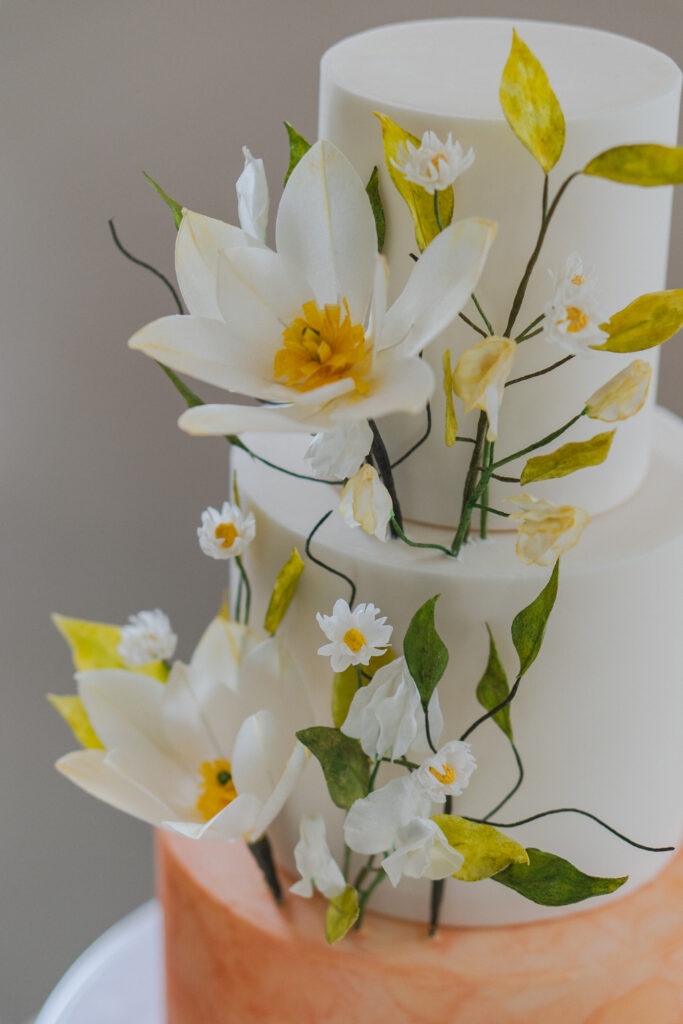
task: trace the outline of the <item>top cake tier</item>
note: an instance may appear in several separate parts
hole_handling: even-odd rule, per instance
[[[517,286],[539,230],[543,173],[506,124],[497,92],[515,28],[544,66],[567,120],[565,149],[550,177],[551,197],[569,174],[612,145],[642,142],[676,144],[682,72],[667,56],[632,40],[595,30],[546,23],[489,19],[450,19],[399,24],[369,31],[339,42],[322,59],[319,134],[341,147],[365,179],[377,165],[388,227],[385,250],[390,270],[390,298],[395,297],[407,280],[416,248],[412,222],[405,204],[390,181],[383,154],[380,126],[372,112],[384,113],[418,137],[432,129],[443,139],[449,132],[476,155],[474,166],[456,181],[454,220],[477,215],[498,222],[498,233],[476,293],[496,332],[503,331]],[[595,274],[601,306],[609,317],[639,295],[665,288],[672,195],[671,188],[634,188],[582,176],[569,186],[551,226],[516,325],[517,332],[542,312],[554,289],[547,270],[561,273],[570,254],[579,253]],[[507,390],[500,418],[499,445],[502,452],[518,450],[572,418],[594,391],[632,359],[606,352],[573,360],[553,373]],[[404,513],[410,518],[439,525],[454,524],[470,451],[466,444],[447,449],[443,442],[444,398],[439,388],[431,401],[435,428],[420,453],[395,470]],[[598,469],[535,485],[534,493],[551,500],[583,506],[593,515],[618,505],[636,490],[645,476],[650,447],[649,406],[636,418],[621,424],[607,463]],[[567,353],[541,335],[518,347],[514,376],[521,376],[554,362]],[[478,339],[461,320],[430,345],[425,354],[440,381],[443,349],[450,348],[453,362]],[[380,426],[393,458],[399,456],[424,433],[424,417],[388,417]],[[584,418],[562,440],[581,440],[597,432]],[[463,418],[460,404],[460,433],[473,434],[476,412]],[[657,349],[639,354],[657,367]],[[474,307],[464,310],[476,320]]]

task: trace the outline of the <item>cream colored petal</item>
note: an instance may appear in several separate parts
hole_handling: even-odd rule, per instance
[[[75,673],[78,691],[93,728],[106,749],[110,750],[118,747],[153,747],[166,753],[170,753],[164,733],[161,713],[164,684],[145,674],[115,669],[98,669]]]
[[[220,436],[245,432],[254,433],[282,433],[304,434],[325,430],[331,426],[330,419],[317,409],[304,406],[275,407],[261,406],[206,404],[188,410],[182,414],[178,421],[180,428],[190,434],[197,436]]]
[[[59,772],[89,794],[134,817],[154,825],[159,825],[172,811],[159,800],[147,793],[137,785],[122,776],[106,763],[104,750],[83,750],[68,754],[57,761],[56,767]]]
[[[239,795],[212,819],[208,822],[198,823],[170,820],[163,823],[164,827],[192,839],[216,839],[226,841],[232,841],[243,837],[248,838],[253,828],[260,806],[259,800],[248,794]]]
[[[275,788],[269,798],[264,802],[254,823],[251,840],[258,839],[266,830],[278,815],[294,789],[307,764],[309,755],[306,749],[301,743],[297,743],[292,751],[284,769]]]
[[[435,388],[435,378],[430,366],[420,358],[393,359],[387,351],[379,355],[369,381],[370,389],[367,395],[358,399],[341,400],[332,414],[337,421],[348,418],[361,419],[374,419],[396,412],[405,412],[415,414],[423,411]]]
[[[232,621],[222,615],[218,615],[212,621],[203,634],[190,660],[190,666],[197,672],[212,675],[231,691],[236,692],[238,685],[238,668],[245,655],[258,643],[257,635],[247,627]]]
[[[217,298],[222,317],[234,335],[267,351],[270,368],[276,351],[281,347],[283,331],[296,316],[302,315],[302,305],[312,298],[311,287],[294,266],[279,255],[266,248],[240,249],[220,255],[218,261]]]
[[[230,691],[213,672],[201,672],[176,662],[165,685],[162,710],[164,731],[176,755],[190,774],[195,774],[202,763],[223,758],[229,759],[231,746],[240,724],[231,714],[234,698]]]
[[[216,295],[218,253],[242,246],[258,245],[257,241],[238,228],[208,217],[186,210],[177,233],[175,254],[176,274],[183,299],[190,313],[194,315],[220,319]]]

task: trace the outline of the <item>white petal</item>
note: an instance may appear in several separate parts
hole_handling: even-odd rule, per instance
[[[248,793],[254,795],[262,804],[271,796],[279,781],[296,742],[295,737],[283,735],[283,731],[272,712],[264,710],[248,717],[241,725],[232,750],[232,770],[233,780],[238,793]]]
[[[415,785],[412,775],[393,780],[364,798],[356,801],[350,809],[345,820],[344,828],[345,842],[356,852],[369,854],[382,852],[392,849],[396,841],[399,828],[413,818],[426,816],[431,808],[431,800]]]
[[[373,287],[377,238],[373,214],[363,183],[346,157],[328,141],[319,141],[305,154],[293,172],[283,194],[277,217],[276,235],[278,252],[298,267],[312,287],[318,304],[348,302],[352,319],[358,323],[364,321],[369,305]]]
[[[291,794],[308,762],[308,752],[302,744],[297,742],[294,748],[276,787],[270,797],[264,803],[254,823],[253,828],[252,838],[257,839],[262,835],[277,816]]]
[[[199,761],[193,771],[189,772],[180,762],[151,747],[144,749],[137,747],[125,748],[121,747],[107,752],[106,759],[107,764],[122,777],[145,792],[150,798],[159,800],[169,809],[172,816],[187,815],[193,817],[196,813],[196,803],[199,792]]]
[[[183,431],[195,436],[222,436],[227,434],[252,433],[285,433],[300,434],[322,429],[329,424],[329,419],[325,417],[314,408],[309,411],[307,407],[297,406],[252,406],[233,404],[207,404],[189,409],[179,417],[178,424]]]
[[[342,480],[352,476],[356,473],[372,446],[373,434],[366,420],[362,419],[354,420],[342,420],[331,429],[317,433],[306,452],[305,459],[310,462],[312,473],[320,479],[335,480]]]
[[[200,639],[190,661],[190,666],[198,672],[212,675],[234,692],[238,689],[238,669],[243,657],[259,642],[256,634],[247,627],[219,615],[209,625]]]
[[[190,774],[196,774],[201,763],[229,757],[232,743],[241,722],[231,721],[230,710],[234,699],[230,691],[215,674],[198,671],[180,663],[175,663],[165,685],[163,707],[163,717],[165,733],[175,752]]]
[[[238,215],[241,227],[244,231],[264,243],[268,224],[269,198],[267,181],[264,167],[263,160],[254,158],[247,147],[243,147],[243,153],[245,161],[244,168],[236,184],[236,189],[238,201]]]
[[[415,355],[452,322],[468,300],[481,275],[489,249],[495,235],[495,224],[472,217],[452,224],[437,236],[422,254],[413,269],[404,290],[388,311],[385,318],[383,335],[377,347],[399,346],[400,355]]]
[[[144,674],[118,669],[99,669],[76,673],[79,694],[95,731],[105,748],[109,750],[119,747],[140,748],[154,747],[166,753],[170,752],[164,735],[161,712],[164,688],[164,684]]]
[[[284,762],[293,743],[295,732],[311,724],[314,714],[305,679],[294,662],[281,636],[277,636],[261,642],[246,654],[241,665],[239,700],[243,719],[257,711],[265,709],[273,713],[280,724],[284,724],[288,737],[282,755]]]
[[[269,249],[241,248],[220,255],[218,262],[217,297],[222,316],[234,336],[242,338],[263,352],[271,372],[275,352],[282,346],[282,333],[295,317],[301,315],[303,304],[312,298],[311,287],[293,265]]]
[[[427,362],[418,358],[393,359],[393,349],[379,354],[376,361],[370,391],[367,396],[347,405],[340,404],[339,411],[333,414],[338,421],[347,416],[366,419],[377,418],[395,412],[406,412],[414,414],[421,412],[434,391],[435,379],[433,372]]]
[[[190,313],[194,315],[220,319],[216,295],[218,253],[238,246],[257,245],[256,241],[238,228],[185,209],[177,235],[175,252],[176,274],[183,299]]]
[[[168,807],[116,772],[105,760],[106,754],[100,750],[81,750],[62,757],[56,764],[56,769],[86,792],[141,820],[157,825],[172,812]]]

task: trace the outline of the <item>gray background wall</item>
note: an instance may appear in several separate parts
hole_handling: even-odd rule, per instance
[[[4,0],[0,5],[0,328],[2,335],[0,446],[3,539],[0,548],[0,1022],[15,1024],[36,1010],[71,960],[108,925],[149,896],[153,886],[150,831],[79,793],[52,771],[51,762],[70,746],[67,731],[45,703],[44,692],[70,690],[70,667],[64,647],[47,620],[50,610],[119,622],[138,609],[163,606],[182,630],[186,655],[216,606],[224,580],[223,567],[202,557],[193,534],[200,509],[225,497],[226,451],[222,441],[193,442],[174,428],[180,402],[155,365],[127,351],[124,342],[136,327],[173,309],[162,285],[124,261],[109,241],[106,218],[114,216],[122,237],[135,253],[170,271],[174,231],[168,214],[139,173],[144,167],[188,206],[234,220],[234,181],[240,169],[243,142],[265,158],[274,185],[287,165],[282,120],[288,117],[309,137],[315,136],[318,60],[327,45],[364,27],[414,17],[472,14],[542,17],[592,25],[640,38],[683,62],[683,19],[679,0],[598,4],[591,0],[451,0],[372,0],[219,0]],[[683,414],[683,358],[678,341],[665,351],[661,400]],[[683,243],[679,197],[674,224],[671,281],[683,280]]]

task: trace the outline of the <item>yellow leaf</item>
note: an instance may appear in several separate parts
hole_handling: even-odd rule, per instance
[[[658,345],[672,337],[683,325],[683,289],[671,290],[645,294],[632,302],[622,310],[612,316],[608,322],[600,325],[602,330],[608,333],[609,337],[603,344],[590,347],[595,349],[621,353],[641,351]]]
[[[520,482],[523,486],[531,482],[561,477],[591,466],[597,466],[605,461],[609,453],[613,438],[616,431],[612,430],[597,435],[585,441],[569,443],[562,446],[554,452],[534,457],[528,460],[522,473]]]
[[[514,29],[510,54],[504,69],[500,85],[500,102],[506,118],[515,134],[541,166],[546,174],[555,166],[562,153],[565,136],[565,122],[563,113],[549,82],[546,71]]]
[[[381,654],[372,658],[367,666],[350,666],[345,670],[334,675],[332,692],[331,707],[333,720],[335,727],[340,728],[346,719],[353,697],[359,687],[359,668],[360,672],[361,685],[367,685],[379,668],[389,663],[395,659],[395,655],[390,647]]]
[[[653,144],[615,146],[593,158],[583,170],[583,174],[599,177],[620,183],[646,187],[683,184],[683,147],[671,147]]]
[[[434,206],[434,198],[421,186],[408,181],[404,176],[391,162],[396,156],[401,143],[410,142],[419,147],[420,141],[417,137],[406,131],[385,115],[377,114],[382,126],[382,135],[386,165],[392,181],[408,207],[414,222],[417,245],[422,252],[441,230],[437,221]],[[452,222],[454,203],[453,187],[438,191],[438,207],[442,227],[446,227]]]
[[[48,694],[47,698],[70,727],[77,741],[84,747],[88,749],[104,749],[103,745],[97,736],[93,728],[80,698],[75,695],[60,695]]]
[[[444,375],[443,384],[446,401],[445,440],[446,445],[450,447],[455,443],[456,439],[458,426],[454,407],[453,396],[453,380],[450,353],[450,349],[445,349],[443,355],[443,367]]]
[[[237,473],[233,471],[233,500],[235,505],[239,508],[241,507],[240,497],[237,479]]]
[[[436,815],[432,819],[445,834],[450,846],[460,851],[465,858],[463,866],[452,876],[460,880],[470,882],[482,880],[496,874],[512,863],[528,865],[529,858],[526,850],[518,843],[489,825],[477,823],[452,815]]]
[[[273,634],[277,629],[286,613],[297,588],[300,576],[305,566],[296,548],[293,548],[292,553],[281,569],[276,579],[264,621],[264,627],[267,632]]]
[[[333,944],[342,939],[357,920],[359,915],[358,894],[354,887],[349,885],[341,894],[335,897],[329,902],[326,914],[325,934],[328,943]]]
[[[115,625],[68,618],[55,613],[52,617],[52,621],[67,643],[70,649],[75,669],[79,671],[104,668],[122,668],[148,675],[163,682],[167,679],[168,670],[163,662],[153,662],[135,669],[122,660],[117,650],[121,638],[120,627]]]

